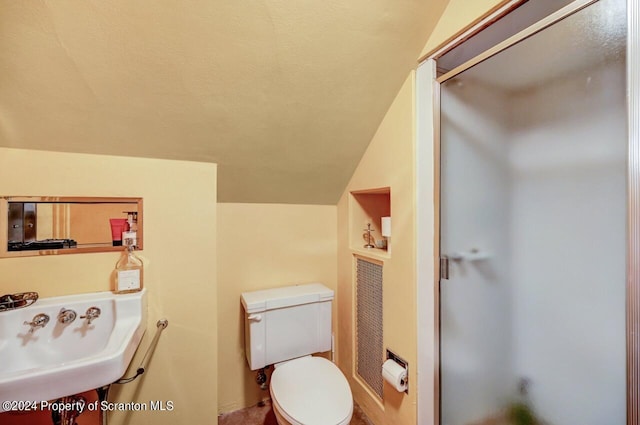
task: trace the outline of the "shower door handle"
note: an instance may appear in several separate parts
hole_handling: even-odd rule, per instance
[[[448,280],[449,278],[449,270],[450,260],[448,256],[444,255],[440,257],[440,279],[443,280]]]

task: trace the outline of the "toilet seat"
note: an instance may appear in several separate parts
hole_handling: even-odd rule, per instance
[[[348,424],[353,413],[353,400],[349,385],[345,377],[337,366],[325,358],[309,356],[292,360],[279,365],[272,374],[271,380],[270,391],[274,407],[286,420],[295,425],[344,425]]]

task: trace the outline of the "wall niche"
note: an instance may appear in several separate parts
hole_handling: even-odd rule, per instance
[[[390,256],[391,238],[382,235],[382,217],[391,217],[391,193],[389,187],[380,188],[352,191],[350,202],[350,246],[352,250],[386,257]],[[371,244],[374,247],[367,247],[369,243],[367,236],[367,231],[369,224],[371,231]]]

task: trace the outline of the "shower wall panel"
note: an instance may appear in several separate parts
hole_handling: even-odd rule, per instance
[[[510,160],[513,168],[511,238],[514,284],[514,343],[517,376],[529,379],[529,398],[538,414],[550,423],[560,425],[582,424],[589,425],[625,423],[625,257],[626,166],[625,65],[623,59],[551,80],[513,96]]]

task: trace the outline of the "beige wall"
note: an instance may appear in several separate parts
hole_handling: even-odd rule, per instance
[[[149,292],[149,302],[147,332],[132,364],[136,368],[156,329],[156,321],[163,316],[169,320],[169,326],[163,333],[146,374],[134,382],[122,387],[114,386],[110,400],[122,402],[131,401],[172,400],[176,406],[172,412],[146,412],[118,413],[111,416],[111,424],[168,424],[184,423],[215,424],[217,391],[216,240],[216,164],[205,163],[35,151],[0,148],[0,195],[112,196],[144,197],[144,250],[140,253],[145,263],[145,286]],[[43,297],[77,293],[109,290],[109,276],[119,256],[116,252],[0,259],[0,294],[34,289]]]
[[[261,391],[255,381],[255,372],[250,372],[245,358],[243,332],[243,314],[240,298],[241,292],[263,289],[297,283],[320,282],[335,290],[337,285],[336,259],[337,255],[337,241],[336,206],[265,204],[242,204],[220,203],[218,207],[218,310],[220,325],[218,329],[219,353],[218,362],[219,412],[228,412],[252,405],[269,396],[268,391]],[[337,305],[334,301],[334,318]]]
[[[350,223],[350,192],[390,186],[392,227],[391,252],[389,256],[372,254],[373,258],[383,261],[383,319],[384,347],[391,349],[409,362],[411,374],[408,381],[415,381],[416,351],[415,254],[414,159],[413,109],[414,101],[414,74],[410,73],[381,124],[338,204],[338,294],[340,301],[338,312],[339,336],[339,365],[349,379],[355,399],[376,424],[410,425],[416,423],[416,391],[411,389],[408,395],[396,392],[385,383],[385,399],[380,405],[376,399],[354,376],[353,365],[353,254],[362,250],[350,248],[349,235],[352,226],[362,226],[361,222]],[[357,246],[361,245],[358,239]]]

